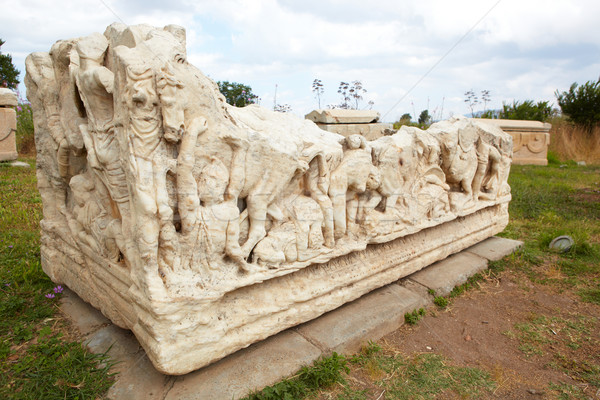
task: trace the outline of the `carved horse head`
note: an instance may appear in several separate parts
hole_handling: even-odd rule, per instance
[[[167,64],[161,71],[157,78],[157,84],[162,110],[164,137],[167,141],[175,143],[180,140],[185,130],[184,102],[178,100],[178,93],[184,86],[182,82],[176,78],[171,67]]]

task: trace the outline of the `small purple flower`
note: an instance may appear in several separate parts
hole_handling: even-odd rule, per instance
[[[51,299],[55,297],[55,294],[49,293],[51,294],[46,294],[45,297],[49,299]]]
[[[22,107],[19,105],[17,105],[17,111],[21,112],[22,111]]]
[[[58,287],[53,288],[53,290],[55,294],[59,294],[63,292],[64,289],[63,288],[61,285],[56,286]]]
[[[10,285],[10,283],[5,283],[5,285],[3,286],[9,287]]]
[[[13,245],[10,245],[7,247],[12,249],[13,247]]]

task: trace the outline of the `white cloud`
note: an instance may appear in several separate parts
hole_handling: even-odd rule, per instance
[[[503,101],[532,99],[554,101],[554,91],[567,89],[572,82],[583,82],[598,78],[600,63],[600,26],[597,22],[600,4],[590,0],[571,2],[555,0],[509,0],[455,1],[425,0],[402,2],[395,0],[304,0],[178,0],[167,3],[156,0],[81,0],[77,2],[32,0],[26,3],[16,1],[0,15],[3,39],[7,41],[1,51],[13,54],[13,59],[24,76],[24,57],[31,51],[47,51],[56,40],[101,32],[118,17],[128,24],[147,23],[159,26],[174,23],[187,27],[189,60],[212,79],[243,82],[253,87],[266,107],[272,104],[275,84],[279,84],[278,100],[291,104],[296,114],[303,115],[317,105],[309,86],[314,78],[322,79],[325,85],[323,104],[338,103],[337,85],[342,81],[361,80],[368,91],[364,103],[371,99],[382,114],[392,110],[386,118],[393,119],[406,112],[417,114],[429,105],[431,111],[444,109],[444,118],[450,113],[468,113],[462,94],[468,90],[492,90],[491,107],[500,107]],[[452,50],[411,93],[406,92],[473,26],[473,31]],[[488,12],[487,16],[476,26],[477,22]]]

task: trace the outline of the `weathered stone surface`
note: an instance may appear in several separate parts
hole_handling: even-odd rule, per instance
[[[338,109],[320,109],[318,110],[314,110],[305,116],[305,118],[317,123],[332,124],[365,124],[378,122],[380,117],[380,112],[373,110],[360,110]]]
[[[64,283],[122,328],[131,329],[160,373],[183,374],[214,362],[242,348],[311,319],[388,284],[501,231],[508,222],[508,203],[511,197],[507,179],[510,167],[512,139],[499,129],[460,118],[434,124],[426,131],[406,126],[393,135],[370,141],[359,135],[342,136],[319,129],[313,122],[254,106],[239,109],[226,104],[215,83],[186,61],[184,29],[171,25],[161,28],[112,24],[105,33],[56,42],[49,53],[33,53],[26,59],[28,96],[34,111],[39,187],[43,205],[41,256],[43,269],[54,281]],[[104,344],[101,329],[89,341]]]
[[[449,294],[454,287],[466,282],[468,278],[478,272],[487,268],[487,260],[474,254],[466,252],[461,252],[436,263],[423,270],[411,275],[410,279],[435,291],[436,295],[441,296],[445,296]]]
[[[11,89],[5,88],[0,88],[0,107],[16,107],[18,104],[18,98],[15,92],[14,93]]]
[[[61,299],[60,309],[79,331],[82,335],[87,335],[110,323],[110,321],[89,304],[85,302],[78,296],[69,289],[64,289]]]
[[[312,321],[306,323],[296,328],[304,337],[327,353],[335,352],[342,353],[355,353],[370,340],[376,340],[400,327],[404,322],[404,314],[427,304],[427,299],[407,289],[396,284],[391,284],[365,295],[358,299],[331,312],[327,313]]]
[[[16,111],[12,108],[8,108],[0,107],[0,161],[7,161],[16,160],[18,156],[16,145]]]
[[[512,120],[497,119],[473,119],[479,123],[484,123],[497,126],[513,137],[513,164],[547,165],[547,152],[550,141],[550,134],[551,124],[538,121]]]
[[[312,345],[307,344],[294,335],[277,335],[275,341],[263,346],[255,345],[238,351],[239,356],[231,356],[218,363],[180,378],[163,375],[156,370],[142,349],[132,344],[132,337],[119,328],[102,331],[102,339],[95,342],[104,344],[93,348],[102,353],[111,342],[118,349],[127,349],[112,354],[113,360],[117,362],[116,369],[119,373],[107,396],[111,400],[164,399],[172,388],[177,387],[169,398],[184,396],[191,398],[218,398],[223,395],[238,399],[253,390],[278,381],[296,372],[303,362],[307,365],[320,354],[327,354],[331,351],[352,352],[368,341],[376,339],[403,322],[402,314],[424,305],[424,301],[431,303],[433,296],[428,293],[428,288],[412,280],[410,276],[398,282],[372,292],[348,304],[327,313],[317,319],[286,332],[300,332]],[[265,360],[276,366],[274,348],[276,353],[286,351],[284,369],[268,368],[265,375],[260,369],[252,367],[247,375],[239,372],[247,369],[246,364],[238,365],[238,360],[243,360],[250,354],[249,365]],[[74,326],[87,326],[90,318],[105,321],[98,311],[88,306],[89,310],[84,312],[84,307],[77,307],[77,311],[66,314],[73,322]],[[70,291],[65,291],[64,301],[74,299],[73,303],[83,306],[87,305]],[[224,391],[222,382],[231,382],[231,392]],[[449,276],[450,281],[455,282],[453,277]]]
[[[345,137],[356,134],[362,135],[368,140],[375,140],[383,136],[385,131],[392,128],[392,124],[384,123],[371,123],[367,124],[363,123],[357,124],[333,124],[317,123],[317,126],[322,129],[327,131],[339,134]]]
[[[490,261],[497,261],[514,252],[524,244],[520,241],[498,237],[492,237],[466,249],[465,251],[475,254]]]
[[[111,400],[164,400],[167,393],[171,388],[176,377],[162,374],[155,369],[143,350],[141,348],[140,351],[132,355],[128,355],[123,359],[118,359],[121,363],[116,366],[120,371],[115,383],[109,390],[106,397]],[[202,391],[203,387],[198,385],[197,390]]]
[[[292,375],[305,365],[309,365],[321,355],[321,351],[294,331],[285,331],[231,355],[220,361],[199,371],[177,378],[172,388],[164,400],[227,400],[241,398],[253,391],[275,383],[284,377]]]

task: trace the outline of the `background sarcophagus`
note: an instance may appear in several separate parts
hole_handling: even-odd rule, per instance
[[[369,141],[357,134],[345,137],[319,129],[313,122],[251,106],[241,109],[229,106],[214,83],[186,61],[184,29],[171,25],[161,28],[112,24],[104,33],[56,43],[48,53],[34,53],[28,57],[26,82],[35,117],[39,189],[43,199],[42,265],[53,281],[65,283],[117,324],[133,331],[158,370],[171,374],[182,374],[201,367],[254,342],[315,317],[501,231],[507,223],[510,191],[507,181],[512,155],[512,137],[498,129],[460,118],[434,124],[428,131],[405,127],[396,134]]]

